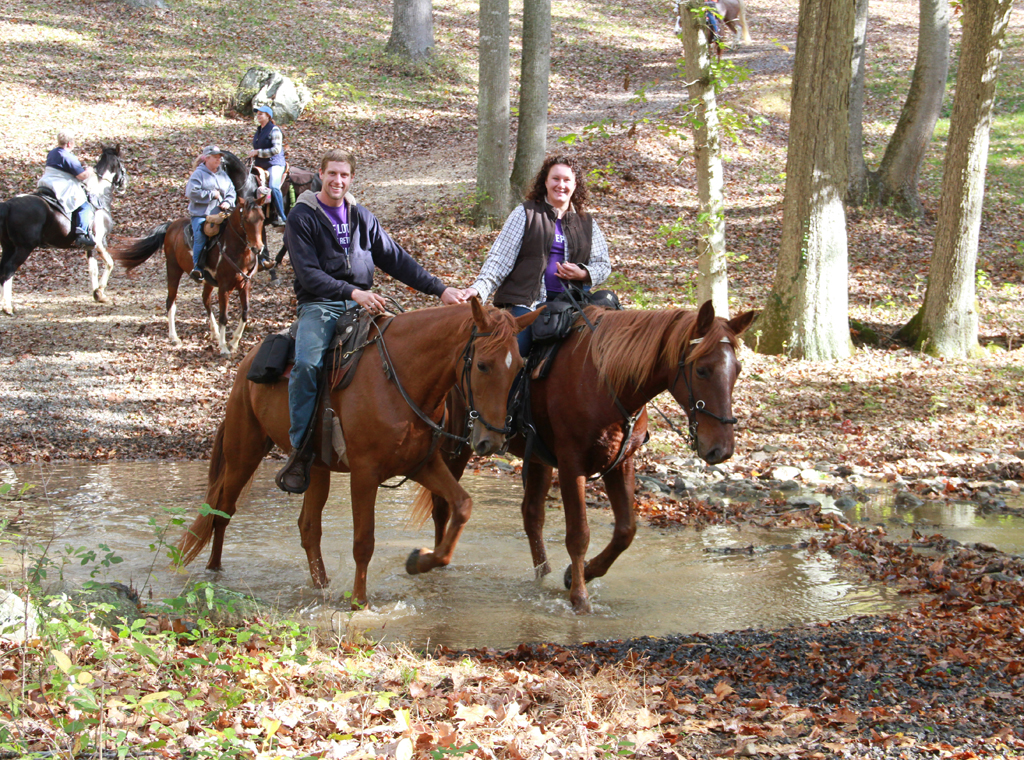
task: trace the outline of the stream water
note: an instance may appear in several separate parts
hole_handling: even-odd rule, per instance
[[[829,554],[788,550],[736,555],[707,551],[726,547],[789,544],[806,537],[803,532],[712,527],[703,530],[639,528],[635,541],[606,577],[590,583],[594,615],[574,615],[561,580],[567,562],[561,506],[553,500],[545,531],[554,572],[537,582],[518,509],[521,487],[509,478],[468,475],[462,483],[474,498],[474,511],[450,567],[414,578],[404,572],[405,559],[413,548],[432,545],[432,524],[417,528],[408,524],[408,509],[414,495],[412,485],[378,492],[375,553],[369,572],[370,609],[349,613],[345,597],[352,584],[351,529],[347,475],[333,475],[332,494],[324,513],[323,551],[332,583],[325,592],[312,587],[296,524],[302,497],[285,495],[272,483],[277,462],[265,462],[226,534],[223,573],[206,572],[204,553],[185,574],[172,571],[156,533],[178,510],[190,523],[205,495],[206,463],[118,463],[50,464],[43,469],[26,466],[0,473],[3,481],[34,484],[23,501],[0,504],[4,517],[22,513],[4,535],[3,560],[9,572],[23,559],[10,550],[20,543],[34,557],[45,544],[49,558],[58,562],[83,546],[97,551],[96,560],[83,567],[76,559],[64,565],[64,577],[84,581],[95,570],[97,579],[130,583],[147,598],[175,597],[191,579],[209,580],[251,594],[297,616],[336,629],[352,625],[377,639],[402,641],[416,647],[428,645],[510,648],[521,642],[549,641],[568,644],[595,640],[781,626],[895,609],[904,602],[892,589],[842,577]],[[847,517],[871,522],[902,521],[886,527],[892,534],[925,524],[965,541],[983,541],[1015,553],[1024,548],[1024,522],[1011,517],[980,517],[971,505],[926,505],[910,515],[881,500],[856,507]],[[612,516],[608,509],[590,509],[591,555],[610,538]],[[107,555],[101,544],[124,561],[107,567],[97,563]],[[166,540],[175,543],[183,529],[174,527]]]

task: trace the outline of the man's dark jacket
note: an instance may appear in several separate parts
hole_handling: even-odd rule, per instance
[[[299,303],[351,300],[353,290],[371,290],[375,266],[407,285],[421,292],[439,297],[446,287],[440,279],[431,275],[383,230],[375,216],[366,208],[355,203],[347,196],[350,249],[347,256],[338,243],[332,223],[320,207],[315,192],[310,190],[301,194],[288,216],[284,235],[295,276],[294,289]]]

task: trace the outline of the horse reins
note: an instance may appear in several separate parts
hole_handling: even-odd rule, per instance
[[[688,442],[692,450],[696,452],[698,448],[698,442],[697,435],[699,423],[699,415],[704,414],[724,424],[735,424],[739,421],[734,417],[722,417],[707,409],[705,402],[701,399],[695,399],[692,388],[691,378],[684,370],[687,355],[683,353],[677,366],[677,372],[671,386],[675,388],[681,374],[687,387],[689,409],[688,416]],[[655,404],[651,403],[673,431],[680,436],[684,435]],[[703,342],[703,337],[690,340],[689,345],[692,346]],[[732,344],[728,337],[723,336],[718,342]],[[693,370],[691,365],[690,376]]]
[[[256,274],[259,264],[259,252],[255,251],[253,246],[249,245],[247,238],[236,230],[232,224],[230,217],[227,221],[227,227],[244,245],[246,250],[254,254],[256,259],[251,273],[247,273],[229,256],[225,255],[224,257],[231,265],[243,278],[247,283],[251,282],[251,278]],[[241,224],[241,212],[238,217]]]
[[[474,421],[478,421],[490,431],[508,436],[510,417],[506,418],[506,428],[496,428],[486,421],[475,408],[470,375],[475,352],[473,346],[476,339],[493,335],[489,332],[479,332],[475,324],[460,358],[463,364],[460,382],[466,384],[467,390],[464,394],[468,400],[469,416],[465,434],[460,436],[445,429],[447,421],[447,409],[444,411],[441,422],[437,423],[418,406],[411,398],[400,381],[384,340],[384,332],[392,321],[388,320],[382,329],[375,321],[371,323],[377,331],[377,336],[367,341],[363,347],[371,343],[376,343],[382,362],[382,367],[386,377],[392,380],[402,397],[418,418],[432,430],[432,442],[427,454],[402,481],[394,485],[381,484],[382,488],[397,488],[416,475],[435,453],[442,439],[447,438],[458,442],[460,446],[468,443],[470,439],[470,430]]]

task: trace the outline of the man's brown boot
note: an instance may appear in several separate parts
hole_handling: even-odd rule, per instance
[[[312,452],[307,452],[300,449],[293,449],[285,464],[275,477],[276,484],[284,491],[296,494],[302,494],[308,489],[310,482],[310,471],[313,460]]]

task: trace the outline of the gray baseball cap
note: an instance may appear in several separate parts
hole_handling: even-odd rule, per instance
[[[223,155],[223,151],[219,147],[215,145],[207,145],[202,151],[201,156],[203,158],[215,155]]]

